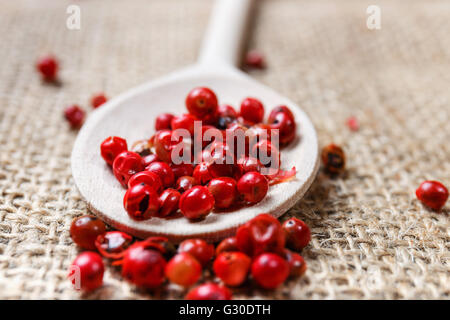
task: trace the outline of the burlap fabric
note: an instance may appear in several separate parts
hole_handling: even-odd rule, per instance
[[[268,292],[246,287],[235,292],[238,298],[315,299],[371,299],[450,298],[449,239],[449,205],[439,214],[428,211],[415,199],[414,190],[422,180],[434,178],[450,186],[450,37],[450,3],[446,1],[376,1],[381,8],[382,28],[377,31],[367,30],[366,23],[368,1],[332,1],[260,0],[248,46],[259,49],[267,55],[268,70],[252,72],[252,76],[293,99],[307,111],[317,128],[321,146],[333,141],[342,145],[348,154],[348,172],[343,176],[334,180],[321,173],[304,199],[285,216],[299,216],[311,226],[313,238],[304,255],[309,267],[306,276],[300,280],[291,280],[279,290]],[[121,280],[117,270],[108,267],[103,288],[85,297],[74,291],[66,277],[68,267],[78,252],[69,235],[70,223],[74,217],[88,212],[72,181],[69,157],[76,132],[70,130],[61,115],[66,104],[79,103],[87,109],[89,97],[96,91],[104,91],[111,96],[195,61],[212,2],[204,0],[104,1],[97,0],[75,1],[82,9],[81,31],[69,31],[65,25],[69,1],[1,0],[0,109],[0,297],[33,299],[122,298],[180,298],[184,292],[168,285],[155,293],[140,291]],[[44,85],[33,68],[36,57],[52,51],[62,61],[61,86]],[[344,120],[352,114],[360,119],[361,131],[353,133],[346,128]]]

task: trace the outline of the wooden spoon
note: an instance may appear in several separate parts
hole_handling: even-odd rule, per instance
[[[187,238],[200,237],[212,242],[234,234],[236,228],[260,213],[269,213],[276,217],[282,215],[302,197],[314,179],[318,168],[318,144],[315,129],[306,114],[293,102],[254,80],[236,68],[248,14],[251,6],[251,0],[217,0],[210,22],[198,63],[162,78],[132,89],[109,101],[90,116],[79,133],[74,146],[71,159],[73,178],[82,196],[87,202],[90,209],[113,227],[138,237],[143,238],[153,235],[165,236],[176,243]],[[267,114],[274,106],[285,105],[290,107],[295,116],[297,124],[297,139],[282,151],[282,169],[298,168],[296,178],[287,182],[271,186],[265,199],[258,204],[227,213],[211,213],[203,221],[192,222],[183,217],[171,218],[154,218],[144,221],[131,220],[123,207],[123,198],[125,191],[114,177],[111,169],[100,156],[100,144],[107,136],[119,136],[125,138],[130,146],[135,141],[154,135],[154,122],[157,115],[164,112],[177,114],[186,113],[184,100],[188,92],[196,86],[208,86],[216,92],[220,103],[229,103],[237,108],[246,96],[256,97],[262,101],[266,108]]]

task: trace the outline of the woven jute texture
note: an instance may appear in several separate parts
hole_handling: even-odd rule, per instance
[[[276,291],[262,291],[249,286],[235,291],[236,298],[323,299],[448,299],[450,294],[450,242],[449,203],[440,214],[427,210],[415,199],[414,190],[423,179],[437,179],[450,186],[450,176],[450,5],[449,1],[339,1],[259,0],[247,46],[263,51],[267,58],[268,70],[251,72],[252,76],[294,100],[309,114],[317,129],[321,146],[333,142],[343,145],[348,157],[348,171],[343,175],[332,180],[321,171],[306,197],[283,217],[296,216],[305,220],[312,229],[312,242],[302,253],[308,264],[308,271],[302,279],[289,281]],[[76,135],[62,118],[62,110],[67,104],[78,103],[90,111],[89,98],[94,92],[103,91],[112,97],[138,84],[165,74],[195,61],[212,3],[206,0],[129,0],[125,1],[99,0],[72,1],[81,7],[81,30],[67,30],[66,23],[68,1],[40,0],[1,0],[0,85],[0,297],[25,299],[140,298],[182,298],[184,291],[167,285],[154,293],[142,291],[121,280],[118,270],[107,267],[104,287],[87,296],[73,290],[67,278],[67,269],[79,251],[68,236],[71,219],[88,212],[71,178],[70,153]],[[53,52],[61,61],[61,84],[57,86],[42,83],[34,68],[36,57]],[[374,2],[381,8],[381,30],[368,30],[366,8]],[[361,131],[351,132],[345,125],[346,118],[354,115],[361,121]]]

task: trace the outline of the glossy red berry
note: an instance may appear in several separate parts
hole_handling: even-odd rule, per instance
[[[130,217],[135,220],[145,220],[150,218],[156,215],[159,209],[160,203],[156,191],[151,187],[143,183],[132,186],[128,189],[124,196],[123,203],[125,209]]]
[[[190,114],[185,114],[181,115],[178,115],[174,116],[171,122],[171,124],[172,130],[183,129],[187,130],[190,133],[191,137],[194,133],[194,125],[195,117]]]
[[[218,107],[218,110],[217,110],[219,117],[230,117],[235,119],[238,118],[238,112],[232,106],[228,105],[225,104]]]
[[[251,268],[251,273],[253,278],[257,284],[263,288],[268,289],[275,289],[284,282],[289,275],[290,271],[289,264],[286,260],[280,257],[279,255],[271,253],[263,253],[254,259]]]
[[[148,165],[145,169],[147,171],[152,172],[158,175],[159,176],[164,187],[165,188],[171,187],[174,183],[174,176],[173,172],[171,168],[167,163],[163,162],[152,162],[152,163]]]
[[[236,237],[228,237],[221,241],[217,247],[215,252],[216,256],[224,252],[237,251],[239,251],[239,249],[237,245],[237,241]]]
[[[247,98],[242,101],[240,108],[240,115],[246,122],[254,124],[262,122],[264,117],[264,107],[262,103],[258,100],[254,98]]]
[[[76,289],[80,289],[87,292],[94,290],[101,286],[103,282],[104,264],[100,255],[94,252],[87,251],[80,254],[73,262],[70,268],[69,273],[69,277]]]
[[[199,219],[204,217],[209,214],[212,210],[214,206],[214,198],[207,188],[203,186],[194,186],[194,187],[183,193],[180,199],[179,207],[182,213],[186,218],[191,219]]]
[[[108,165],[112,165],[114,160],[115,160],[116,156],[125,151],[127,151],[127,143],[125,139],[118,137],[114,136],[110,136],[103,141],[100,147],[101,155],[102,157]]]
[[[96,239],[95,246],[101,255],[107,258],[116,259],[120,258],[128,247],[132,244],[133,238],[129,235],[123,232],[117,231],[110,231],[100,235]]]
[[[178,180],[180,177],[185,176],[191,176],[193,175],[194,167],[191,163],[183,163],[179,164],[172,164],[170,165],[174,174],[175,180]]]
[[[192,188],[193,186],[198,185],[197,181],[193,177],[189,176],[181,176],[177,181],[175,185],[175,189],[181,194],[188,190]]]
[[[153,248],[148,248],[144,242],[139,242],[132,245],[125,253],[122,263],[122,276],[135,285],[147,288],[155,288],[161,285],[164,280],[164,270],[167,263],[161,253]]]
[[[202,120],[215,114],[216,114],[218,105],[217,98],[215,94],[211,89],[204,87],[197,87],[190,91],[186,98],[186,106],[189,113],[197,118]]]
[[[106,227],[103,221],[96,217],[91,215],[83,215],[85,216],[78,217],[73,220],[70,229],[70,234],[72,239],[76,244],[82,248],[89,250],[95,250],[96,248],[95,243],[97,236],[106,233]]]
[[[251,260],[248,256],[241,252],[223,252],[216,258],[213,265],[213,269],[217,277],[221,279],[223,283],[229,286],[239,286],[247,279],[247,275],[249,271],[251,264]]]
[[[199,184],[204,185],[208,183],[213,177],[209,171],[209,166],[206,162],[202,162],[196,166],[193,172],[193,177]]]
[[[156,131],[163,130],[171,130],[171,122],[174,116],[173,114],[167,113],[163,113],[158,116],[155,121],[155,129]]]
[[[240,166],[240,169],[242,173],[243,174],[254,171],[260,173],[261,171],[264,167],[258,159],[254,157],[241,157],[237,162],[238,166]]]
[[[252,50],[246,53],[245,62],[246,66],[257,69],[264,69],[265,67],[265,60],[263,54],[256,50]]]
[[[275,107],[270,113],[268,119],[268,123],[272,123],[275,121],[277,113],[284,113],[288,115],[294,122],[295,120],[295,119],[294,115],[290,109],[286,106],[282,105],[282,106]]]
[[[172,282],[185,287],[191,286],[197,282],[201,276],[202,268],[199,262],[191,255],[187,253],[179,253],[170,260],[166,266],[165,270],[165,274],[168,279]]]
[[[351,131],[358,131],[360,126],[359,127],[359,123],[358,118],[357,118],[353,116],[351,117],[350,117],[346,120],[346,124]]]
[[[199,286],[189,291],[185,298],[187,300],[231,300],[232,296],[231,292],[228,288],[212,283],[207,283]]]
[[[208,170],[213,178],[226,177],[231,177],[238,180],[241,176],[241,172],[238,165],[234,154],[228,145],[223,143],[214,143],[209,150],[205,149],[204,154],[204,161],[208,162]]]
[[[143,156],[144,166],[145,167],[149,167],[147,166],[154,162],[158,162],[162,160],[155,154],[148,154],[150,155]]]
[[[345,168],[346,161],[345,154],[342,148],[334,144],[330,144],[322,149],[321,158],[326,171],[333,174],[337,174],[343,172]]]
[[[176,190],[169,188],[165,190],[164,190],[159,197],[160,207],[158,214],[159,217],[164,217],[169,215],[177,211],[178,210],[179,202],[181,196],[179,192]]]
[[[260,202],[266,195],[268,191],[269,185],[268,180],[261,174],[257,172],[248,172],[242,176],[239,180],[237,184],[238,193],[242,196],[244,201],[250,204],[254,204]]]
[[[136,153],[129,151],[125,151],[116,156],[115,160],[113,162],[113,172],[116,178],[121,184],[123,187],[127,188],[129,179],[135,174],[144,170],[144,163],[140,155]]]
[[[171,163],[171,155],[173,147],[175,142],[173,141],[172,140],[172,131],[168,130],[162,130],[157,132],[154,136],[154,148],[156,155],[157,153],[158,158],[167,163]]]
[[[138,184],[145,184],[153,188],[158,194],[162,192],[163,188],[163,186],[161,180],[158,175],[152,172],[148,171],[142,171],[137,173],[130,178],[128,182],[128,188],[130,188]]]
[[[285,255],[286,259],[289,264],[290,274],[288,274],[292,277],[299,277],[303,275],[306,272],[307,268],[306,262],[304,261],[303,257],[299,254],[286,249],[285,251]]]
[[[292,118],[285,112],[278,112],[274,117],[273,121],[269,122],[270,128],[278,130],[279,136],[279,144],[287,144],[294,140],[296,136],[296,124],[293,118]]]
[[[237,189],[237,184],[235,180],[229,177],[223,177],[217,178],[211,180],[208,185],[208,188],[215,200],[215,207],[219,209],[224,209],[228,208],[234,204],[238,196]]]
[[[280,168],[281,164],[281,153],[275,145],[269,141],[264,140],[254,144],[250,153],[251,156],[258,159],[266,168],[270,169],[269,174],[274,174],[278,172]]]
[[[286,245],[292,249],[298,251],[302,249],[307,246],[311,239],[311,233],[309,228],[302,220],[295,218],[290,218],[284,222],[282,226],[285,234],[286,241]]]
[[[217,128],[223,130],[227,129],[227,128],[231,123],[235,122],[238,117],[238,113],[236,111],[232,106],[228,105],[220,105],[217,111],[218,113]]]
[[[195,258],[200,262],[202,266],[206,266],[212,258],[214,254],[214,246],[201,239],[188,239],[180,243],[178,250],[179,253],[183,252],[191,254]]]
[[[41,73],[42,78],[46,81],[54,81],[56,80],[59,67],[59,64],[57,60],[52,56],[46,56],[41,58],[37,61],[36,66],[37,70]]]
[[[72,128],[76,129],[80,128],[84,121],[85,115],[85,111],[82,109],[77,105],[73,105],[68,107],[64,110],[64,115],[66,119],[69,123]]]
[[[423,181],[420,185],[416,191],[416,196],[423,204],[436,211],[439,211],[445,204],[448,198],[449,194],[448,189],[441,183],[437,181]]]
[[[91,99],[91,104],[93,108],[97,108],[106,102],[107,102],[108,99],[107,98],[103,93],[101,93],[94,95]]]
[[[278,128],[273,128],[273,126],[266,124],[259,123],[252,126],[246,131],[246,135],[248,138],[250,146],[252,146],[259,142],[264,140],[271,141],[279,141],[280,139],[280,130],[274,130]]]
[[[236,233],[237,245],[239,250],[247,254],[252,257],[254,257],[264,252],[282,253],[285,245],[285,237],[284,232],[280,223],[277,219],[267,214],[260,214],[243,225],[239,227]]]

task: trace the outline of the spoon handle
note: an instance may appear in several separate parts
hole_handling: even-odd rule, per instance
[[[216,0],[203,43],[198,62],[205,65],[212,66],[222,65],[223,66],[236,66],[239,62],[241,45],[245,34],[245,30],[250,10],[253,0]]]

